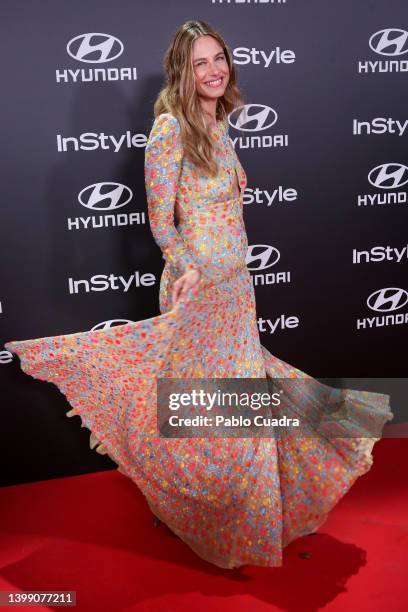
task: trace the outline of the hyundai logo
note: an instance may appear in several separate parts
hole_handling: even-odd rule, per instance
[[[133,321],[128,320],[124,319],[112,319],[114,320],[109,320],[96,324],[90,331],[108,330],[109,329],[120,325],[132,323]]]
[[[229,124],[234,128],[249,132],[257,132],[267,129],[275,124],[277,120],[277,114],[275,110],[268,106],[260,104],[248,104],[239,107],[233,110],[228,117]]]
[[[367,304],[370,309],[379,312],[389,312],[400,309],[406,305],[408,301],[408,292],[404,289],[393,287],[387,287],[374,292],[367,298]]]
[[[401,187],[408,183],[408,167],[399,163],[388,163],[377,166],[371,170],[367,177],[369,181],[374,187],[384,189],[393,189]]]
[[[377,32],[372,35],[369,40],[369,47],[375,52],[381,55],[392,56],[396,56],[404,54],[408,52],[408,32],[404,30],[395,28],[387,28],[389,29],[384,29]]]
[[[115,210],[124,206],[132,199],[133,194],[129,187],[119,183],[111,182],[105,182],[101,183],[95,183],[84,188],[78,195],[78,200],[82,206],[92,210],[101,211],[106,211]]]
[[[74,59],[82,62],[91,63],[102,63],[112,61],[118,57],[123,53],[124,47],[123,43],[117,38],[111,35],[103,33],[86,33],[75,37],[69,41],[66,48],[69,55]]]
[[[254,245],[250,245],[248,248],[245,260],[249,270],[262,270],[270,267],[274,265],[278,262],[280,258],[280,253],[274,246],[259,244]],[[252,267],[247,264],[250,264],[254,262],[258,262],[258,264]],[[256,252],[257,249],[260,249],[260,252]]]

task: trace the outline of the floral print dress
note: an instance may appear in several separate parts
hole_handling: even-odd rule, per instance
[[[68,416],[80,415],[81,425],[90,429],[90,447],[109,455],[123,474],[132,479],[145,496],[151,510],[203,559],[226,569],[248,564],[263,566],[282,566],[284,547],[294,539],[316,530],[326,520],[328,512],[372,464],[371,450],[384,425],[392,416],[388,395],[347,389],[338,393],[270,353],[259,341],[253,283],[245,262],[248,244],[243,218],[243,193],[248,181],[228,134],[227,121],[220,121],[211,132],[220,169],[216,178],[200,175],[183,154],[179,122],[170,112],[156,116],[145,151],[145,181],[150,225],[154,239],[161,248],[165,262],[160,285],[160,316],[107,329],[6,343],[6,348],[19,356],[22,370],[33,377],[55,383],[71,405]],[[259,378],[273,384],[276,379],[290,399],[286,407],[304,419],[307,430],[315,435],[255,437],[192,437],[166,438],[159,434],[157,419],[157,380],[165,378]],[[173,282],[188,269],[199,269],[201,279],[172,309],[171,298]],[[328,414],[329,403],[338,406],[340,434],[336,438],[313,426]],[[173,221],[176,207],[179,225]]]

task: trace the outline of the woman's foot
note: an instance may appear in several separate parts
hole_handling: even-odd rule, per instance
[[[155,527],[159,527],[162,523],[162,521],[156,516],[154,516],[153,522],[153,526]]]

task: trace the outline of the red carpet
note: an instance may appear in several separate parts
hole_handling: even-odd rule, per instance
[[[163,525],[154,528],[153,518],[142,494],[130,480],[115,470],[86,475],[0,488],[0,590],[25,591],[75,590],[78,594],[76,610],[104,612],[129,611],[197,612],[204,611],[259,612],[280,610],[310,612],[315,610],[373,612],[408,610],[408,504],[407,465],[408,438],[381,439],[374,447],[374,464],[370,472],[360,478],[335,508],[317,534],[300,538],[284,549],[284,568],[245,567],[239,570],[222,570],[200,559]],[[298,555],[303,551],[310,554],[305,558]],[[51,605],[31,609],[52,609]],[[3,609],[24,609],[18,606]]]

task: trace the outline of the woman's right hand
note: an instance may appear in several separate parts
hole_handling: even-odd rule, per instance
[[[195,286],[199,282],[201,275],[199,271],[194,269],[186,272],[174,282],[173,286],[172,297],[172,303],[173,309],[180,298],[185,296],[188,290]]]

